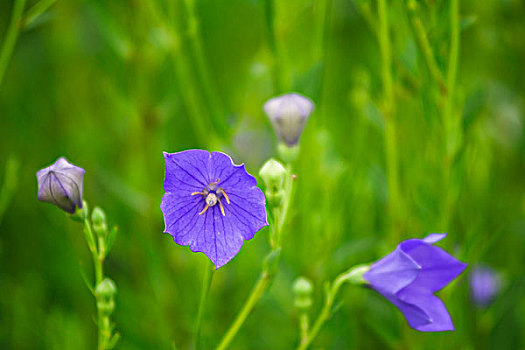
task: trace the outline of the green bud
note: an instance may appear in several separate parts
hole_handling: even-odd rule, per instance
[[[269,202],[273,205],[278,206],[281,202],[284,195],[284,180],[287,175],[287,172],[283,165],[278,161],[272,158],[271,158],[263,165],[259,172],[260,177],[262,178],[265,184],[266,188],[266,196]]]
[[[117,289],[115,283],[111,279],[106,277],[104,280],[97,285],[95,291],[95,295],[97,299],[97,308],[102,312],[107,315],[111,314],[113,311],[115,306],[114,299],[115,294],[116,296]]]
[[[279,143],[277,149],[279,155],[281,159],[287,163],[291,163],[292,162],[297,158],[299,151],[299,145],[289,146],[288,146],[284,143]]]
[[[93,225],[93,229],[98,236],[102,236],[103,238],[107,234],[107,230],[106,217],[104,211],[99,207],[95,207],[93,210],[91,218],[92,220]]]
[[[353,267],[347,272],[345,277],[348,282],[354,284],[360,285],[369,283],[362,276],[371,269],[369,264],[362,264]]]
[[[312,305],[312,298],[313,286],[312,282],[308,279],[304,277],[300,277],[296,279],[293,285],[293,290],[295,297],[294,304],[296,308],[303,310],[309,309]]]

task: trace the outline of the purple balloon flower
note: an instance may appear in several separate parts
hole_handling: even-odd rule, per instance
[[[68,162],[65,158],[61,157],[52,165],[38,171],[36,176],[38,181],[38,200],[53,204],[65,211],[69,213],[75,213],[75,207],[82,208],[82,202],[83,182],[85,170]]]
[[[164,188],[166,192],[162,198],[161,207],[164,216],[165,226],[164,232],[171,234],[177,244],[187,246],[194,252],[203,252],[215,265],[216,269],[224,265],[238,253],[244,241],[253,238],[254,234],[263,227],[268,225],[264,194],[257,186],[256,179],[246,171],[244,165],[235,165],[229,156],[220,152],[210,152],[203,150],[188,150],[176,153],[164,153],[165,161],[165,177]]]
[[[431,245],[447,235],[443,234],[431,234],[423,239],[411,239],[401,242],[394,251],[372,265],[369,271],[364,274],[364,279],[368,281],[372,287],[400,309],[411,327],[417,330],[425,332],[431,332],[455,330],[448,312],[442,301],[433,294],[444,287],[459,275],[466,268],[467,264],[460,262],[442,249]]]
[[[480,266],[475,266],[471,271],[469,280],[471,297],[475,304],[482,307],[487,307],[494,299],[501,289],[501,280],[495,271],[491,268],[487,266],[482,265]]]

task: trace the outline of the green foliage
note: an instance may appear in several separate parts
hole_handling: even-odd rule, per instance
[[[15,33],[8,35],[15,2],[0,0],[0,48],[7,36],[15,42],[8,60],[1,58],[6,70],[0,85],[0,266],[0,349],[96,349],[95,304],[83,280],[92,281],[90,255],[77,223],[65,219],[62,212],[38,202],[35,172],[61,155],[86,170],[84,197],[103,208],[120,232],[114,246],[116,227],[109,231],[106,245],[113,248],[105,263],[105,272],[119,287],[112,316],[121,336],[115,349],[190,349],[197,314],[203,258],[178,245],[166,234],[159,205],[163,192],[163,153],[198,147],[226,151],[254,175],[269,156],[277,157],[276,138],[262,110],[263,102],[282,91],[297,91],[310,97],[317,104],[301,138],[300,152],[293,165],[295,193],[283,231],[278,275],[231,345],[233,349],[292,349],[299,343],[298,312],[293,303],[293,282],[302,275],[314,283],[312,314],[317,315],[323,304],[323,284],[355,264],[372,262],[394,248],[392,229],[400,240],[433,232],[450,232],[442,246],[471,266],[484,261],[502,273],[507,281],[499,298],[487,309],[477,309],[468,297],[468,272],[440,293],[453,318],[457,331],[425,335],[409,328],[397,309],[372,291],[356,287],[341,288],[337,302],[341,304],[313,341],[313,347],[331,349],[519,349],[525,347],[525,276],[523,269],[525,250],[525,127],[524,120],[525,4],[518,0],[459,1],[457,73],[450,77],[452,23],[450,1],[388,1],[397,163],[398,201],[389,203],[384,93],[377,2],[364,0],[274,1],[242,0],[28,1]],[[201,349],[214,348],[245,301],[258,277],[269,246],[267,228],[245,243],[238,257],[215,273],[201,324]],[[81,277],[79,262],[89,276]]]

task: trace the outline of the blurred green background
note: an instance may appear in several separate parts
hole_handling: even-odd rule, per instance
[[[340,305],[313,344],[315,349],[525,349],[525,127],[524,123],[525,59],[525,3],[519,0],[459,1],[459,52],[455,89],[449,89],[450,51],[453,34],[449,1],[387,1],[392,54],[393,106],[383,92],[382,61],[378,42],[379,22],[376,1],[356,0],[283,1],[259,0],[69,0],[41,1],[51,6],[27,26],[25,14],[37,1],[27,0],[19,26],[20,32],[0,85],[0,291],[0,349],[92,349],[96,348],[95,304],[80,275],[82,268],[92,277],[92,266],[80,225],[68,219],[58,208],[38,202],[35,172],[62,156],[86,170],[84,195],[89,204],[104,207],[110,224],[119,225],[119,234],[105,267],[119,288],[114,319],[122,336],[117,349],[191,349],[205,256],[176,245],[168,234],[162,234],[164,223],[159,206],[163,191],[164,163],[162,153],[197,148],[227,151],[254,175],[267,158],[276,154],[276,138],[261,108],[265,100],[282,92],[296,91],[311,97],[317,105],[301,139],[301,153],[294,165],[297,189],[285,235],[278,276],[233,343],[231,349],[293,349],[298,339],[297,313],[293,306],[292,281],[302,274],[315,282],[313,316],[323,302],[323,284],[354,264],[373,261],[393,249],[398,241],[435,232],[450,232],[440,245],[471,266],[484,262],[502,273],[505,285],[493,304],[484,310],[473,306],[468,293],[468,270],[438,295],[446,302],[457,331],[423,334],[409,328],[399,311],[376,293],[347,285],[339,296]],[[204,349],[215,347],[245,300],[260,271],[263,258],[269,250],[267,228],[245,243],[239,255],[215,274],[202,327]],[[396,126],[398,195],[389,197],[388,146],[385,147],[385,110],[394,110],[387,122]],[[0,41],[4,44],[15,1],[0,1]]]

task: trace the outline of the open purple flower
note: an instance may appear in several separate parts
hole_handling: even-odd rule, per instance
[[[501,280],[497,273],[490,267],[483,265],[478,265],[471,269],[469,277],[471,298],[477,306],[486,307],[490,305],[501,289]]]
[[[75,207],[82,208],[82,202],[83,182],[85,170],[68,162],[65,158],[61,157],[52,165],[37,172],[38,188],[38,200],[53,204],[65,211],[69,213],[75,213]]]
[[[401,242],[394,251],[372,265],[369,271],[363,275],[364,279],[369,282],[371,286],[401,310],[411,327],[417,330],[425,332],[431,332],[455,330],[448,312],[442,301],[433,294],[444,287],[459,275],[466,268],[467,264],[460,262],[445,251],[432,245],[446,236],[445,234],[431,234],[423,239],[411,239]]]
[[[257,186],[255,178],[246,171],[244,165],[235,165],[229,156],[220,152],[210,152],[203,150],[189,150],[176,153],[164,153],[165,161],[165,177],[164,188],[166,192],[162,198],[161,207],[165,222],[165,232],[171,234],[177,244],[187,246],[194,252],[203,252],[218,268],[224,265],[238,253],[244,241],[251,239],[258,230],[268,225],[264,194]]]

